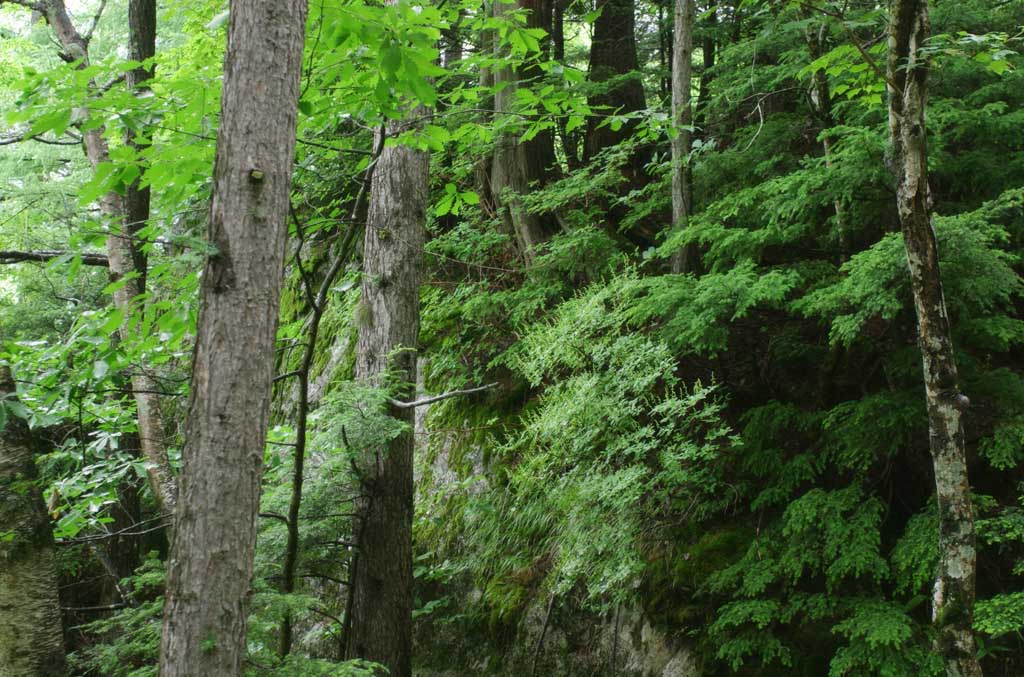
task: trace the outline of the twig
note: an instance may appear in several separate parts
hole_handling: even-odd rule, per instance
[[[104,611],[115,610],[124,608],[128,605],[122,602],[123,603],[116,603],[108,605],[98,606],[70,607],[61,607],[62,611],[78,612],[95,611]]]

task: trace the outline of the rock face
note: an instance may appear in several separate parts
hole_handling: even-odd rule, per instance
[[[576,608],[573,603],[539,594],[522,614],[517,627],[500,629],[472,626],[467,635],[465,626],[431,623],[428,617],[420,620],[415,630],[414,675],[421,677],[461,677],[465,675],[489,675],[500,677],[698,677],[703,674],[698,654],[681,637],[653,624],[640,610],[621,608],[603,616]],[[467,491],[460,476],[468,471],[477,481],[468,491],[483,491],[487,482],[482,450],[473,449],[461,451],[462,472],[455,469],[451,436],[442,432],[440,439],[429,440],[428,406],[416,409],[415,427],[418,493],[425,504],[445,499],[457,491]],[[480,589],[424,591],[428,600],[442,594],[452,596],[455,606],[470,606],[481,599]],[[417,380],[418,398],[425,395],[422,365]],[[429,507],[422,507],[429,517]]]
[[[702,673],[698,658],[689,646],[672,638],[665,632],[655,627],[638,611],[621,611],[617,631],[614,619],[609,625],[607,631],[602,633],[602,643],[614,658],[611,674],[644,677],[699,677]]]
[[[655,626],[640,611],[623,609],[601,617],[576,609],[561,609],[554,605],[548,620],[548,600],[540,599],[525,612],[513,638],[502,649],[495,646],[492,653],[485,655],[461,648],[452,648],[461,638],[442,632],[426,638],[421,633],[418,656],[460,656],[464,665],[422,666],[414,673],[421,677],[452,677],[470,674],[518,677],[534,675],[548,677],[700,677],[703,673],[699,657],[686,642]],[[422,646],[448,642],[449,655],[438,646]]]

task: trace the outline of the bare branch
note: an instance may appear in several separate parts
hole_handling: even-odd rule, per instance
[[[107,4],[107,0],[101,0],[98,8],[90,27],[83,38],[86,44],[89,44],[95,31]]]
[[[270,512],[260,512],[258,517],[274,519],[282,522],[286,525],[288,525],[289,521],[287,517],[278,513]]]
[[[455,396],[472,394],[490,389],[499,386],[497,382],[482,386],[466,389],[456,390],[418,400],[407,402],[403,402],[393,399],[389,400],[390,404],[395,407],[401,409],[413,408],[423,406]]]
[[[79,256],[83,265],[102,267],[108,267],[108,259],[106,255],[98,253],[80,253],[64,251],[39,250],[41,251],[0,251],[0,265],[30,261],[45,262],[65,256]]]

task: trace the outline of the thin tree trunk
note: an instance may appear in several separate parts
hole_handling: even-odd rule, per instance
[[[53,677],[67,674],[57,585],[57,574],[52,528],[36,482],[36,471],[30,434],[24,422],[8,414],[7,421],[0,435],[0,677]],[[0,391],[5,395],[15,390],[9,369],[0,366]]]
[[[303,495],[308,422],[311,409],[310,402],[310,375],[316,354],[319,327],[329,299],[329,291],[342,267],[349,257],[354,239],[355,227],[349,229],[315,296],[312,287],[306,287],[306,292],[311,300],[311,312],[302,360],[297,371],[298,387],[298,402],[296,414],[296,437],[293,461],[292,489],[287,517],[287,536],[282,574],[282,591],[287,594],[294,592],[299,555],[299,528],[300,512]],[[293,636],[293,620],[290,613],[286,611],[282,621],[279,639],[278,653],[282,658],[290,653]],[[352,213],[358,213],[359,205],[358,199]],[[301,265],[300,253],[296,254],[297,265]],[[310,284],[303,274],[302,285]]]
[[[382,387],[385,375],[398,386],[400,398],[414,394],[419,326],[419,283],[428,196],[429,153],[400,145],[384,147],[375,168],[364,247],[356,369],[357,380]],[[352,580],[351,630],[348,645],[352,655],[379,663],[388,669],[390,677],[409,677],[411,673],[412,615],[413,424],[415,410],[392,407],[389,414],[409,427],[387,445],[365,450],[358,464],[363,497],[358,504],[360,519],[356,534],[357,563]],[[396,122],[388,124],[387,136],[397,136],[408,123]]]
[[[891,6],[888,65],[889,121],[892,149],[892,165],[897,181],[897,205],[905,245],[918,324],[918,339],[923,358],[923,369],[939,518],[939,562],[933,590],[932,618],[937,631],[936,652],[942,657],[949,677],[972,677],[981,675],[972,628],[976,569],[975,535],[961,415],[968,402],[958,389],[957,369],[951,338],[950,325],[943,295],[935,233],[930,220],[925,117],[928,62],[920,51],[930,34],[927,0],[895,0]]]
[[[672,98],[672,116],[675,135],[671,141],[672,161],[672,222],[674,231],[683,231],[688,228],[692,202],[692,188],[689,161],[692,143],[692,106],[691,102],[693,35],[695,12],[694,0],[675,0],[671,84]],[[697,252],[693,245],[684,245],[673,253],[671,261],[672,271],[676,273],[693,272]]]
[[[115,293],[115,305],[125,311],[125,319],[120,329],[122,340],[128,340],[131,304],[133,299],[145,293],[148,261],[137,235],[145,226],[150,216],[150,188],[141,186],[137,178],[127,187],[124,204],[124,226],[121,238],[115,232],[107,240],[108,257],[111,261],[110,274],[113,279],[133,276],[121,291]],[[159,395],[160,385],[141,367],[137,367],[131,378],[137,414],[141,451],[147,462],[149,481],[160,509],[165,514],[173,514],[177,495],[177,481],[171,471]],[[156,0],[129,0],[130,51],[131,59],[142,62],[153,58],[155,54],[156,20]],[[144,66],[128,72],[128,86],[138,95],[149,91],[148,82],[154,75],[153,66]],[[127,142],[139,153],[150,145],[133,132],[129,132]]]
[[[564,24],[565,14],[569,0],[555,0],[553,9],[551,39],[553,60],[562,65],[566,65],[565,50],[565,31]],[[568,119],[564,116],[559,116],[557,121],[558,133],[566,160],[567,167],[570,172],[574,171],[582,166],[579,149],[581,137],[578,132],[568,132]]]
[[[828,76],[824,69],[818,69],[813,75],[812,106],[825,131],[829,129],[835,124],[832,114],[832,105]],[[847,228],[845,210],[841,200],[837,197],[833,202],[839,245],[839,264],[845,263],[850,253],[849,233]],[[810,56],[814,61],[823,55],[824,49],[824,37],[827,24],[822,23],[818,26],[813,25],[809,26],[806,33]],[[822,137],[823,154],[827,168],[831,168],[833,164],[832,157],[831,138],[826,134]]]
[[[710,86],[714,77],[713,72],[716,56],[716,42],[718,31],[718,6],[707,14],[707,22],[704,27],[704,36],[702,42],[702,63],[697,100],[694,113],[694,120],[699,138],[704,139],[708,138],[709,134],[706,128],[708,123],[708,108],[710,101]]]
[[[208,239],[215,251],[204,265],[180,491],[176,517],[176,535],[170,557],[161,654],[162,676],[242,675],[261,477],[287,231],[298,94],[306,16],[306,0],[231,1],[222,101]]]
[[[128,199],[135,216],[126,208],[125,199],[112,190],[99,198],[100,210],[112,225],[121,224],[120,228],[112,227],[107,240],[107,261],[111,281],[125,280],[125,284],[113,293],[115,307],[125,315],[119,334],[126,339],[133,300],[145,291],[146,262],[134,235],[148,217],[149,207],[148,189],[139,190],[136,182],[134,192],[128,190]],[[131,379],[137,411],[139,433],[143,457],[147,460],[149,483],[159,507],[163,513],[173,512],[176,496],[176,482],[168,462],[158,395],[159,387],[144,370],[137,368]],[[45,5],[45,19],[53,30],[63,50],[70,55],[80,55],[82,68],[88,63],[88,42],[74,26],[62,0],[49,0]],[[155,6],[152,0],[132,0],[129,9],[131,51],[135,59],[155,49]],[[83,143],[89,162],[95,170],[101,163],[109,161],[108,145],[103,136],[104,128],[98,127],[83,132]],[[150,76],[137,68],[128,75],[129,82],[139,86]]]

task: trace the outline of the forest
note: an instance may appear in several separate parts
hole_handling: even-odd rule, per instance
[[[1024,674],[1024,0],[0,0],[0,677],[608,676],[1011,677]]]

